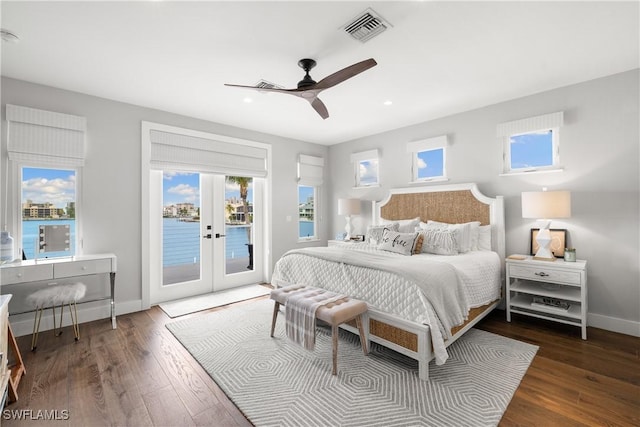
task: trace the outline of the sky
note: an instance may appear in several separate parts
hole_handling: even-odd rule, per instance
[[[65,208],[68,202],[74,202],[76,193],[75,186],[75,170],[28,168],[23,168],[22,187],[22,201],[31,200],[35,203],[52,203],[59,208]]]
[[[511,136],[510,140],[511,156],[511,169],[517,169],[531,167],[553,165],[552,150],[553,144],[551,131],[539,131],[515,136]]]

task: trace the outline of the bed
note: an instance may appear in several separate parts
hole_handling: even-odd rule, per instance
[[[346,294],[354,298],[365,300],[369,306],[368,319],[365,323],[365,332],[370,340],[418,360],[419,378],[428,380],[428,367],[431,360],[438,364],[444,363],[448,356],[445,349],[496,307],[501,300],[504,265],[504,207],[501,195],[494,198],[483,195],[474,183],[429,187],[392,189],[385,200],[373,204],[373,224],[392,223],[414,227],[414,223],[407,220],[418,218],[421,226],[430,221],[453,224],[479,223],[482,230],[484,246],[476,240],[472,250],[456,255],[440,255],[421,252],[411,256],[381,250],[377,242],[345,244],[328,248],[308,248],[289,251],[276,263],[271,283],[277,287],[300,283]],[[344,325],[347,330],[357,333],[352,325]]]

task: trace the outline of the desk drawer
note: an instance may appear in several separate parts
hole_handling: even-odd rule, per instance
[[[0,269],[1,278],[0,283],[4,285],[14,284],[26,282],[32,282],[45,280],[49,280],[53,278],[53,265],[48,264],[46,265],[36,265],[24,267],[13,267]]]
[[[62,263],[54,264],[54,275],[56,279],[70,277],[106,273],[111,271],[111,259],[98,259],[96,260],[76,261],[68,263]]]
[[[580,272],[555,270],[555,269],[546,268],[542,266],[538,267],[524,266],[515,266],[511,265],[509,271],[510,276],[519,278],[556,283],[563,283],[579,285],[581,284]]]

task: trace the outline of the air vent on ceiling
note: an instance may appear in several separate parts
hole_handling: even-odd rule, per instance
[[[388,28],[392,26],[377,13],[370,8],[369,8],[355,18],[344,26],[344,31],[356,40],[364,43],[383,32]]]
[[[256,88],[265,89],[283,89],[284,87],[267,81],[265,80],[260,80],[255,86]]]

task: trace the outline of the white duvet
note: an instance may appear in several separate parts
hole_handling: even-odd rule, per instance
[[[276,286],[299,284],[314,286],[349,295],[367,302],[370,307],[415,322],[430,325],[436,364],[444,363],[448,357],[443,338],[450,336],[449,328],[463,322],[466,317],[469,308],[483,305],[500,298],[500,258],[495,252],[475,251],[455,256],[420,254],[409,257],[381,250],[364,242],[328,248],[312,248],[290,251],[276,263],[271,283]],[[429,300],[430,292],[423,287],[427,281],[406,272],[408,263],[425,265],[425,276],[430,276],[432,280],[452,280],[450,271],[457,279],[457,283],[450,283],[458,291],[458,308],[439,306],[442,302]],[[383,257],[389,260],[382,269],[375,268],[370,263]],[[395,272],[385,267],[395,259],[403,268]],[[370,260],[356,265],[346,262],[360,255]],[[450,310],[454,314],[460,310],[463,317],[443,315],[443,310]],[[329,250],[335,255],[325,255]],[[433,272],[440,268],[443,273]],[[371,254],[368,258],[364,253]],[[437,313],[442,317],[443,323]]]

